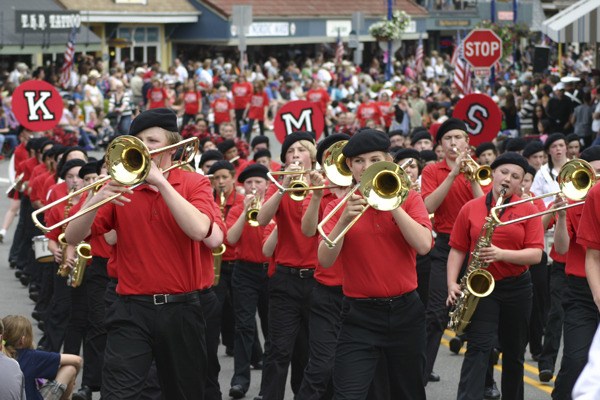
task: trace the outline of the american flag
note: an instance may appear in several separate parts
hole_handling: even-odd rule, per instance
[[[415,57],[415,68],[417,73],[421,73],[423,69],[423,64],[424,52],[422,39],[421,35],[420,35]]]
[[[343,42],[341,38],[340,31],[338,30],[337,42],[335,56],[335,64],[338,65],[342,63],[342,60],[345,53],[344,48]]]
[[[74,64],[75,42],[76,37],[77,33],[77,28],[73,27],[69,35],[69,37],[64,55],[64,60],[63,65],[61,69],[60,82],[61,87],[67,89],[70,83],[71,79],[71,72]]]
[[[457,34],[457,44],[454,50],[452,58],[452,64],[455,65],[454,76],[454,83],[463,95],[467,95],[471,93],[471,77],[472,73],[470,64],[465,61],[463,57],[463,46],[462,41]]]

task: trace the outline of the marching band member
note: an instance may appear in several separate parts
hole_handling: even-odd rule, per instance
[[[424,307],[417,293],[416,255],[429,253],[432,245],[431,224],[422,199],[415,191],[410,190],[403,204],[390,212],[382,212],[370,207],[341,240],[332,248],[322,241],[319,245],[319,261],[324,268],[331,267],[339,258],[342,264],[344,300],[342,310],[341,326],[336,347],[333,379],[336,399],[365,399],[374,377],[376,366],[383,351],[387,365],[390,390],[397,398],[425,399],[424,379],[425,351],[425,336]],[[392,160],[387,151],[390,145],[389,137],[381,131],[368,129],[357,132],[344,148],[343,152],[355,181],[359,183],[365,170],[376,162]],[[343,210],[333,216],[324,227],[325,233],[335,237],[358,215],[362,212],[367,203],[359,194],[353,194]],[[340,200],[333,200],[324,213],[328,214]]]
[[[523,399],[523,372],[524,354],[527,341],[532,298],[531,278],[527,267],[540,261],[544,245],[543,229],[540,218],[536,217],[511,225],[498,227],[493,233],[490,246],[478,248],[479,260],[495,279],[495,288],[489,296],[481,298],[466,331],[468,341],[467,348],[461,371],[457,399],[480,399],[484,397],[485,377],[490,355],[498,337],[503,354],[501,391],[504,399]],[[448,258],[447,286],[448,290],[448,305],[453,304],[461,294],[461,288],[457,281],[464,259],[479,243],[486,231],[481,230],[490,211],[504,192],[503,200],[505,204],[518,199],[523,178],[528,164],[524,157],[514,153],[505,153],[492,163],[492,190],[485,196],[470,201],[462,207],[456,219],[449,242],[451,248]],[[502,222],[530,215],[539,211],[528,201],[500,212]]]
[[[461,172],[462,162],[465,158],[465,154],[469,149],[469,141],[466,124],[462,121],[454,118],[449,118],[439,128],[436,134],[436,142],[441,143],[445,156],[443,161],[424,167],[421,178],[421,194],[424,200],[428,213],[435,213],[433,225],[434,230],[437,234],[434,247],[431,253],[431,266],[428,301],[426,312],[427,340],[427,362],[425,372],[426,381],[439,381],[440,377],[432,371],[444,331],[448,322],[448,309],[446,305],[447,290],[446,281],[448,254],[450,250],[448,243],[453,224],[462,206],[470,200],[483,196],[483,192],[479,184],[475,181],[469,182]]]
[[[146,183],[132,190],[112,180],[88,201],[91,206],[115,194],[125,195],[69,223],[66,233],[68,243],[78,243],[90,234],[101,234],[115,229],[119,243],[113,248],[118,270],[117,299],[107,313],[107,339],[102,380],[102,397],[108,400],[138,397],[153,359],[156,363],[161,388],[165,398],[198,399],[203,397],[206,367],[205,325],[199,291],[203,286],[201,252],[197,243],[213,234],[213,207],[209,180],[203,176],[176,168],[163,175],[161,170],[171,166],[172,158],[161,153],[153,158]],[[139,137],[151,151],[180,141],[176,116],[172,111],[158,108],[146,111],[135,118],[130,128],[130,134]]]
[[[544,150],[548,155],[548,162],[539,169],[536,175],[531,189],[535,193],[543,194],[558,191],[559,187],[557,180],[559,171],[568,160],[566,138],[564,134],[560,133],[552,133],[546,140],[544,144]],[[554,200],[553,196],[544,197],[544,203],[547,205]]]

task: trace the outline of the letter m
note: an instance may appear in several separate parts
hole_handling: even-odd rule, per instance
[[[24,95],[27,101],[29,113],[28,116],[28,121],[39,121],[40,117],[38,114],[38,110],[41,110],[42,116],[41,115],[42,120],[54,120],[56,115],[52,114],[46,105],[46,100],[52,97],[52,91],[40,91],[38,100],[36,102],[35,98],[37,93],[36,91],[25,91]]]
[[[301,111],[299,118],[297,120],[291,112],[279,115],[284,122],[285,126],[286,134],[290,134],[295,131],[302,130],[311,131],[313,130],[311,117],[313,112],[312,108],[308,108]]]

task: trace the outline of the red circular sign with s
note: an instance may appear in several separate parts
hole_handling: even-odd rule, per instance
[[[467,132],[470,138],[469,145],[476,146],[485,142],[490,142],[496,137],[499,132],[501,127],[502,115],[501,111],[492,98],[484,94],[470,94],[461,99],[456,105],[452,116],[465,122],[467,126]]]
[[[58,91],[50,84],[44,81],[36,80],[30,80],[21,84],[15,89],[12,99],[12,104],[13,112],[19,123],[29,130],[34,131],[45,131],[54,128],[59,122],[63,113],[63,100]]]
[[[296,131],[304,131],[315,132],[317,142],[324,130],[325,124],[323,114],[320,109],[318,103],[302,100],[295,100],[287,103],[279,109],[276,115],[274,123],[274,130],[277,140],[282,144],[286,136]]]

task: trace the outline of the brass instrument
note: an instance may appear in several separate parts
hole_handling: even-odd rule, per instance
[[[463,334],[469,324],[471,319],[480,299],[491,294],[495,286],[495,281],[491,273],[486,270],[489,264],[480,258],[479,254],[481,249],[490,246],[493,233],[499,223],[489,215],[486,219],[477,242],[471,254],[471,259],[465,273],[460,282],[460,286],[462,294],[457,300],[450,312],[449,328],[455,331],[457,335]],[[495,206],[497,207],[502,204],[506,189],[502,189],[501,194]]]
[[[468,153],[465,159],[463,159],[460,169],[463,174],[464,174],[466,179],[470,181],[474,181],[478,182],[482,186],[486,186],[491,183],[492,179],[491,175],[492,171],[490,167],[486,165],[480,166]],[[459,153],[458,149],[454,146],[453,150],[455,153]]]
[[[391,162],[383,161],[375,163],[365,170],[361,178],[361,182],[355,185],[341,201],[336,206],[319,224],[317,228],[328,247],[332,248],[336,245],[365,212],[370,207],[382,211],[388,211],[396,209],[406,201],[411,186],[411,182],[409,177],[403,168],[414,160],[409,159],[401,166]],[[332,239],[325,234],[323,228],[338,210],[345,205],[357,189],[366,200],[368,204],[359,215],[354,218],[344,229],[338,236]]]
[[[76,248],[76,256],[74,266],[69,275],[70,277],[70,287],[76,288],[80,286],[83,280],[84,275],[87,265],[88,261],[92,258],[91,248],[90,244],[82,242]]]
[[[24,177],[24,172],[21,172],[15,179],[15,180],[9,187],[6,191],[5,193],[10,196],[17,188],[21,183]]]
[[[51,208],[85,192],[95,187],[99,187],[111,179],[123,185],[130,185],[131,190],[142,184],[150,171],[152,157],[182,147],[181,156],[169,167],[162,171],[164,173],[191,162],[198,151],[198,139],[193,137],[162,148],[150,151],[142,141],[135,136],[124,135],[114,139],[107,148],[106,157],[106,163],[109,175],[39,209],[32,213],[34,225],[46,233],[54,229],[96,209],[122,195],[116,194],[93,205],[79,211],[75,214],[58,222],[52,226],[46,227],[39,220],[39,215]]]
[[[491,217],[497,222],[498,226],[502,226],[520,222],[532,218],[578,206],[583,205],[587,194],[600,177],[589,163],[580,159],[575,159],[568,162],[560,169],[557,180],[561,190],[524,199],[495,207],[491,211]],[[556,195],[560,195],[577,202],[556,208],[553,208],[526,216],[506,221],[500,221],[497,214],[499,210],[523,203]]]
[[[250,226],[255,227],[259,226],[257,219],[261,206],[262,200],[256,196],[256,189],[253,189],[252,193],[255,197],[251,202],[247,211],[246,212],[246,220]]]
[[[342,187],[351,186],[353,177],[350,170],[346,163],[346,158],[343,154],[343,149],[347,143],[347,139],[342,141],[339,141],[330,146],[323,154],[323,163],[322,168],[329,181],[333,184]]]
[[[222,260],[222,255],[226,252],[226,248],[225,244],[221,244],[220,246],[212,250],[213,260],[214,277],[214,281],[213,285],[215,286],[219,285]]]
[[[62,277],[67,277],[69,274],[69,268],[66,262],[66,259],[68,243],[66,242],[64,233],[61,233],[58,238],[58,242],[61,248],[62,256],[62,261],[57,271],[57,275],[61,276]]]
[[[290,198],[295,201],[303,201],[309,190],[322,190],[337,187],[337,185],[310,186],[301,178],[292,180],[287,188],[283,187],[274,176],[291,175],[301,176],[312,171],[323,172],[319,170],[311,169],[312,170],[288,171],[282,171],[268,172],[267,175],[269,178],[279,190],[280,192],[285,193],[285,192],[290,193]]]

